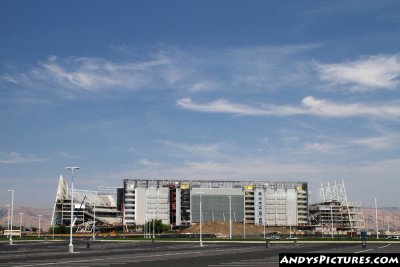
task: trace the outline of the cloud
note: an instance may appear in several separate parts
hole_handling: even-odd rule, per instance
[[[338,64],[317,64],[317,70],[319,71],[320,79],[324,81],[327,81],[335,85],[342,85],[349,86],[354,91],[364,91],[376,89],[393,89],[399,87],[400,71],[400,57],[396,55],[378,55],[376,56],[371,56],[357,60]]]
[[[3,73],[0,77],[2,81],[29,89],[65,91],[71,94],[81,92],[98,93],[119,90],[142,90],[155,89],[160,90],[169,89],[194,93],[213,90],[223,90],[227,88],[238,90],[248,89],[255,90],[271,90],[301,84],[309,79],[310,63],[306,62],[300,58],[303,54],[318,47],[318,45],[299,45],[272,47],[266,46],[243,47],[224,49],[182,49],[167,47],[143,51],[124,45],[111,45],[112,51],[124,54],[124,60],[119,60],[89,57],[65,57],[51,56],[36,63],[26,70],[15,71],[16,66],[8,73]]]
[[[333,151],[338,148],[338,146],[334,144],[330,143],[308,143],[304,145],[304,149],[307,151],[314,151],[324,153],[328,153]]]
[[[274,105],[260,106],[254,106],[232,103],[226,100],[221,100],[221,99],[205,104],[198,104],[192,101],[191,98],[184,98],[177,100],[176,105],[181,108],[206,113],[225,113],[237,115],[256,116],[282,116],[305,115],[309,115],[327,117],[341,117],[364,116],[373,116],[389,118],[395,118],[400,117],[400,106],[382,105],[350,104],[339,104],[325,100],[316,99],[312,96],[308,96],[303,99],[301,104],[297,106],[278,106]]]
[[[162,140],[161,143],[165,146],[169,153],[175,156],[180,157],[196,157],[213,158],[217,158],[225,156],[221,151],[223,146],[220,144],[206,144],[202,143],[198,144],[180,143],[167,140]]]
[[[400,136],[398,135],[389,135],[387,136],[370,137],[355,139],[350,141],[351,144],[361,145],[369,147],[375,149],[383,149],[394,148],[399,142]]]
[[[18,153],[14,152],[7,153],[3,152],[0,152],[0,164],[12,165],[17,164],[25,164],[29,163],[42,162],[47,161],[47,159],[37,157],[37,156],[30,154],[23,156]]]
[[[139,160],[139,164],[143,166],[151,167],[160,166],[160,164],[156,162],[149,160],[145,158],[143,158]]]
[[[135,90],[162,82],[173,80],[168,73],[171,62],[167,56],[158,55],[153,58],[140,61],[117,62],[96,58],[77,57],[59,58],[55,56],[50,56],[47,60],[38,62],[38,64],[27,71],[13,74],[7,73],[0,77],[5,81],[31,88],[43,88],[43,86],[53,90],[56,88],[64,90],[77,91],[98,92],[113,89],[128,89]]]

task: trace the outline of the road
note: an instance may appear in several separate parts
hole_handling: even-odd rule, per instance
[[[155,243],[139,241],[120,242],[116,241],[93,241],[87,249],[87,242],[83,240],[75,240],[75,253],[68,253],[68,241],[62,241],[35,242],[31,241],[16,242],[11,246],[4,242],[0,244],[0,266],[147,266],[155,267],[172,266],[176,267],[183,266],[197,267],[204,266],[216,267],[231,266],[278,266],[278,254],[287,252],[340,253],[398,253],[400,249],[400,244],[368,244],[367,248],[362,248],[360,244],[338,243],[327,244],[303,243],[296,244],[288,243],[274,243],[268,247],[263,243],[206,243],[200,248],[198,243],[168,242],[155,242]]]

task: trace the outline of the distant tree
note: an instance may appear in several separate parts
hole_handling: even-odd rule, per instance
[[[38,228],[36,227],[31,227],[32,232],[34,232],[38,231]]]
[[[62,225],[58,226],[55,226],[54,229],[54,233],[57,234],[65,234],[69,233],[69,227],[64,226]],[[53,233],[53,227],[50,227],[48,231],[49,233]]]

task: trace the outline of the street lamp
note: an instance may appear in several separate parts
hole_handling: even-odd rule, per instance
[[[10,232],[11,230],[10,235],[9,244],[12,245],[13,245],[12,236],[13,230],[12,232],[13,224],[13,211],[14,195],[14,191],[15,190],[11,189],[7,191],[11,192],[12,196],[11,209],[10,226]]]
[[[95,234],[96,228],[95,230],[96,220],[96,205],[94,202],[94,208],[93,213],[94,211],[93,226],[93,240],[95,240]]]
[[[377,200],[378,199],[374,198],[375,203],[376,217],[376,238],[379,239],[379,235],[378,230],[379,232],[378,227],[378,217],[377,204]]]
[[[333,240],[334,237],[334,227],[333,214],[332,205],[330,205],[331,220],[331,236]]]
[[[40,224],[41,220],[41,216],[43,215],[38,215],[39,221],[38,237],[39,238],[40,238],[41,230],[41,226]]]
[[[231,209],[231,200],[232,196],[228,196],[229,200],[229,212],[230,222],[229,220],[230,224],[230,239],[232,239],[232,224]]]
[[[199,208],[200,210],[200,247],[204,246],[203,245],[202,234],[202,192],[199,192],[200,196]]]
[[[80,169],[80,167],[66,167],[65,169],[71,170],[71,206],[70,225],[70,240],[69,249],[69,253],[73,253],[74,251],[74,249],[72,241],[72,236],[74,220],[73,221],[74,213],[73,197],[74,193],[73,182],[73,177],[74,171]]]
[[[243,188],[243,238],[246,239],[246,199],[245,188]]]
[[[20,217],[20,238],[22,238],[22,215],[24,215],[24,213],[19,213]]]

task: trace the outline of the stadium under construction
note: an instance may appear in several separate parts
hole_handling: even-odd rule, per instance
[[[236,181],[194,180],[160,180],[138,179],[124,179],[122,187],[99,187],[97,191],[81,190],[74,189],[73,199],[73,208],[71,204],[71,191],[66,180],[60,176],[52,218],[52,225],[62,225],[69,226],[71,222],[71,207],[78,229],[89,230],[95,219],[97,225],[121,227],[128,232],[142,232],[147,221],[158,220],[174,229],[186,228],[199,223],[201,217],[203,222],[222,222],[232,220],[239,223],[252,224],[256,226],[293,227],[305,228],[334,227],[338,230],[357,230],[363,227],[362,211],[360,203],[348,203],[344,187],[335,183],[335,187],[329,186],[321,188],[321,196],[324,191],[325,200],[309,206],[309,194],[307,182]]]

